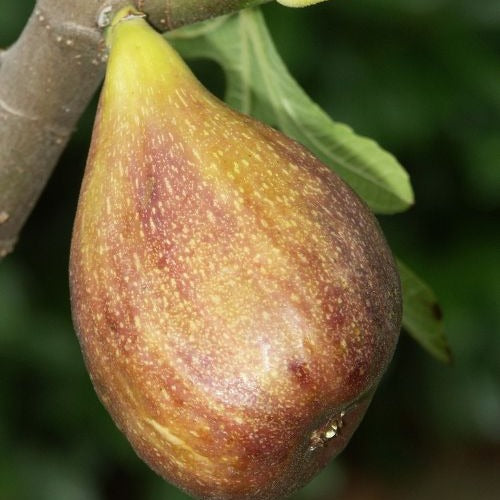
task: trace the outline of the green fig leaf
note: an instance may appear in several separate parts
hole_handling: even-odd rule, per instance
[[[347,125],[335,122],[316,104],[308,96],[290,74],[275,47],[260,9],[246,9],[238,14],[220,18],[180,29],[170,33],[167,38],[185,58],[208,58],[214,60],[222,66],[227,76],[226,100],[230,106],[278,128],[310,149],[345,180],[365,201],[374,212],[389,214],[406,210],[413,202],[413,193],[408,175],[395,158],[372,140],[358,135]]]
[[[397,262],[401,280],[403,296],[403,327],[421,346],[436,358],[443,362],[450,363],[452,359],[451,351],[445,336],[441,309],[434,293],[430,287],[402,262],[398,260]]]

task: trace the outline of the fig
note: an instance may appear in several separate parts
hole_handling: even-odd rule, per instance
[[[70,262],[72,313],[87,367],[99,398],[140,457],[156,472],[198,499],[281,499],[303,485],[344,447],[360,421],[393,354],[401,323],[401,290],[393,258],[376,219],[355,193],[335,174],[304,147],[274,129],[229,108],[203,87],[180,57],[136,10],[126,7],[116,15],[106,35],[110,53],[75,221]]]

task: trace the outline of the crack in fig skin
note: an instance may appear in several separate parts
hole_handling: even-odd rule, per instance
[[[200,499],[279,499],[303,485],[345,446],[369,404],[373,390],[393,355],[401,322],[401,291],[393,259],[374,216],[348,187],[305,148],[271,128],[228,108],[205,90],[163,39],[138,19],[120,23],[116,31],[81,192],[72,243],[70,273],[73,316],[88,369],[99,397],[138,453],[156,472]],[[311,452],[310,437],[350,405],[341,434]],[[360,394],[371,394],[355,405]]]

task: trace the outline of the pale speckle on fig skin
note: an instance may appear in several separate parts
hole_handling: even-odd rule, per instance
[[[112,51],[81,194],[72,245],[71,272],[73,314],[89,370],[99,396],[137,451],[157,472],[200,498],[269,500],[296,489],[345,445],[368,403],[347,415],[344,432],[323,449],[310,453],[309,437],[356,397],[372,388],[392,355],[399,329],[401,311],[399,283],[391,256],[375,220],[356,196],[329,170],[302,147],[272,129],[228,109],[204,90],[176,60],[174,72],[141,56],[142,48],[129,47],[124,36],[116,53],[138,49],[137,60],[121,59]]]

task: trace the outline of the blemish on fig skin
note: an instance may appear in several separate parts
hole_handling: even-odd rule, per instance
[[[311,383],[311,375],[307,363],[294,360],[288,363],[288,368],[292,374],[293,378],[302,386],[309,386]]]
[[[119,321],[107,305],[102,308],[104,316],[104,324],[109,328],[112,333],[112,334],[116,334],[120,332],[120,323]]]
[[[335,438],[340,434],[341,430],[344,426],[344,418],[347,411],[343,410],[339,414],[330,419],[324,426],[319,429],[315,430],[311,435],[310,442],[309,451],[314,451],[319,448],[325,447]]]

